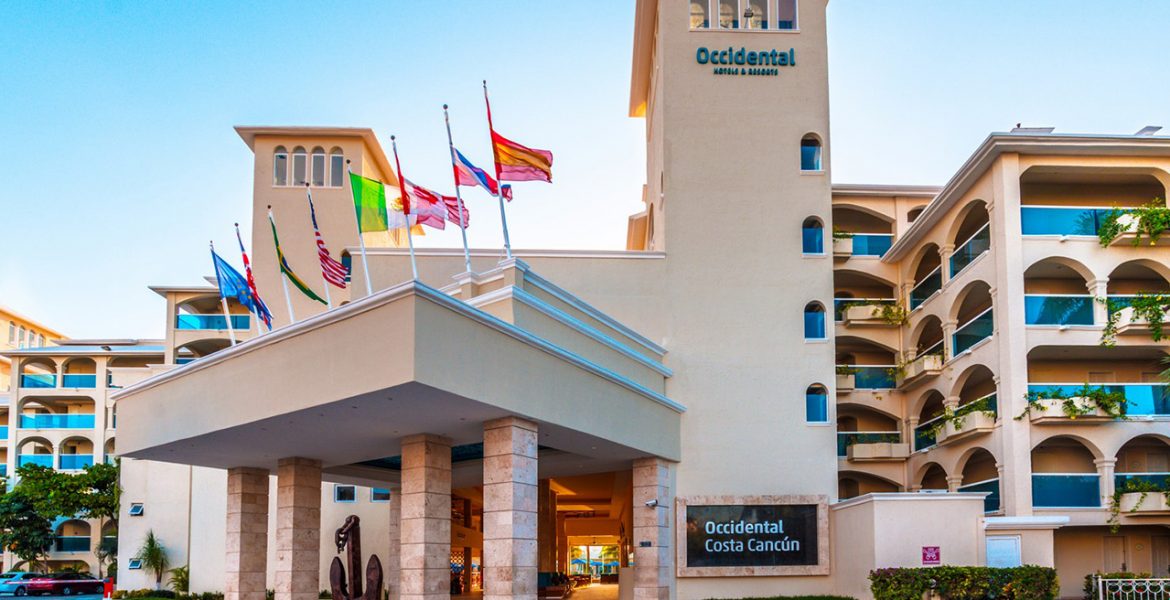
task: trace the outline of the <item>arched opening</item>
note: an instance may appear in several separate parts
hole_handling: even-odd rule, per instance
[[[1097,236],[1113,207],[1132,208],[1148,204],[1153,198],[1166,198],[1166,189],[1153,174],[1136,170],[1116,168],[1112,169],[1050,166],[1043,165],[1030,167],[1020,176],[1021,223],[1023,235],[1084,236]]]
[[[1120,448],[1116,456],[1115,475],[1115,489],[1120,493],[1141,492],[1150,492],[1152,487],[1160,491],[1170,491],[1170,447],[1165,438],[1148,435],[1142,435],[1129,440]]]
[[[29,437],[21,441],[17,449],[17,462],[16,464],[17,468],[28,465],[35,465],[50,468],[54,468],[53,459],[53,447],[49,441],[40,437]]]
[[[325,150],[320,147],[313,147],[311,154],[311,185],[318,187],[324,187],[327,177],[327,162]]]
[[[826,314],[824,306],[819,302],[814,301],[807,304],[804,308],[803,314],[804,324],[804,336],[806,340],[822,340],[827,339],[827,333]]]
[[[305,148],[297,146],[293,151],[292,159],[293,185],[300,186],[304,186],[308,180],[308,155]]]
[[[57,526],[54,533],[55,537],[54,552],[90,552],[92,547],[91,540],[91,526],[85,521],[77,519],[63,521]]]
[[[823,224],[819,218],[813,217],[809,217],[802,223],[802,253],[812,255],[821,255],[825,254],[824,245]]]
[[[948,491],[947,475],[944,469],[936,463],[929,463],[922,469],[918,484],[920,490],[944,491]]]
[[[1058,436],[1044,440],[1031,451],[1033,507],[1041,508],[1100,507],[1101,503],[1100,483],[1094,460],[1098,457],[1081,441],[1068,436]]]
[[[191,297],[176,304],[175,329],[183,331],[213,331],[226,333],[228,328],[228,319],[223,313],[223,304],[218,294],[210,294]],[[238,332],[249,330],[251,324],[249,310],[234,299],[229,299],[227,303],[232,328]]]
[[[723,29],[739,29],[739,16],[737,8],[737,0],[718,0],[719,20],[719,27]]]
[[[19,428],[23,430],[35,429],[43,430],[82,429],[89,430],[95,427],[95,403],[90,397],[27,396],[21,400],[19,408]]]
[[[901,439],[899,428],[899,422],[895,419],[875,411],[857,407],[850,407],[846,408],[838,407],[837,426],[837,453],[840,458],[848,456],[850,448],[857,445],[872,444],[898,443]]]
[[[925,210],[926,206],[921,206],[910,209],[907,214],[907,219],[909,223],[913,223],[920,217],[924,210]]]
[[[910,309],[912,310],[918,307],[930,297],[940,290],[942,285],[941,258],[937,244],[928,244],[921,250],[913,272],[914,286],[910,293]]]
[[[709,17],[709,0],[691,0],[690,5],[690,25],[691,29],[705,29],[710,26]]]
[[[921,407],[918,412],[918,423],[915,427],[914,451],[920,451],[935,446],[937,442],[937,436],[941,429],[942,420],[946,413],[944,398],[942,394],[936,390],[930,390],[921,401]]]
[[[89,358],[80,357],[67,359],[63,365],[62,388],[96,388],[97,381],[96,377],[96,362]]]
[[[933,315],[929,315],[919,323],[912,337],[912,346],[915,351],[915,358],[930,355],[945,356],[945,351],[943,341],[944,336],[941,319]]]
[[[860,311],[860,317],[867,318],[881,315],[882,307],[897,305],[894,285],[882,279],[860,271],[844,270],[834,270],[834,321],[843,321],[845,309],[855,306],[871,307],[866,311]]]
[[[1000,494],[999,475],[994,456],[985,449],[980,448],[973,451],[964,465],[962,471],[962,483],[957,490],[961,492],[981,492],[990,494],[984,499],[984,513],[992,513],[1000,510]]]
[[[844,471],[839,474],[838,499],[844,500],[872,493],[894,493],[902,491],[900,486],[890,481],[867,473]]]
[[[1110,273],[1107,286],[1108,310],[1110,317],[1115,323],[1119,322],[1118,333],[1127,333],[1131,326],[1141,323],[1142,327],[1134,328],[1136,332],[1149,335],[1147,318],[1134,316],[1134,309],[1130,308],[1136,299],[1149,296],[1170,294],[1170,268],[1156,261],[1147,259],[1137,259],[1120,264]],[[1123,311],[1126,316],[1121,318],[1112,316],[1116,311]],[[1170,320],[1163,314],[1164,323]]]
[[[19,375],[19,387],[24,388],[42,389],[57,387],[57,365],[52,359],[40,357],[21,359]]]
[[[116,456],[116,449],[115,438],[109,438],[104,445],[105,462],[108,464],[114,464]]]
[[[1036,262],[1025,270],[1025,322],[1029,325],[1092,325],[1094,321],[1094,298],[1088,291],[1088,281],[1085,277],[1091,277],[1091,270],[1075,261],[1061,257],[1051,257]]]
[[[822,159],[822,145],[820,140],[815,134],[807,134],[802,138],[800,143],[801,153],[801,170],[807,172],[819,172],[823,170]]]
[[[345,160],[343,150],[338,147],[331,148],[329,156],[329,183],[330,187],[343,187],[345,175]]]
[[[286,186],[288,183],[289,157],[287,149],[283,146],[277,146],[274,151],[273,166],[273,186]]]
[[[1062,400],[1069,398],[1084,398],[1086,384],[1094,393],[1104,392],[1121,403],[1120,409],[1126,416],[1170,416],[1170,394],[1161,374],[1164,368],[1165,351],[1157,348],[1128,347],[1120,346],[1109,348],[1098,346],[1039,346],[1028,352],[1028,393],[1032,400],[1043,398]],[[1060,410],[1045,413],[1051,416],[1061,414]]]
[[[978,410],[986,410],[994,412],[997,408],[996,395],[996,387],[994,375],[987,366],[980,364],[970,367],[956,378],[957,383],[954,395],[959,397],[958,409],[963,409],[979,403]]]
[[[849,336],[841,336],[836,339],[836,359],[837,385],[838,389],[877,390],[893,389],[897,386],[896,381],[897,369],[894,351],[864,338]]]
[[[199,340],[190,342],[181,346],[176,349],[176,364],[185,364],[192,361],[209,355],[227,348],[231,345],[229,339],[215,338]]]
[[[81,470],[93,465],[94,445],[92,441],[86,438],[78,436],[64,439],[59,446],[58,469],[65,471],[72,470]]]
[[[820,384],[816,384],[809,386],[806,390],[806,422],[811,423],[829,423],[829,414],[828,393],[826,387]]]
[[[832,210],[834,231],[847,236],[851,241],[851,256],[881,257],[892,245],[893,221],[883,215],[859,207],[844,205],[834,205]]]
[[[977,258],[990,249],[989,215],[984,201],[973,201],[967,207],[951,239],[955,249],[950,257],[949,272],[951,279],[957,275]]]
[[[978,281],[971,284],[960,293],[951,317],[959,324],[952,337],[952,354],[958,356],[993,334],[994,328],[990,287],[986,282]]]

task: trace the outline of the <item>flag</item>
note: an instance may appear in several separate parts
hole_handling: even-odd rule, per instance
[[[289,279],[293,284],[297,288],[308,297],[313,300],[328,305],[326,301],[312,291],[305,282],[300,279],[291,268],[287,260],[280,247],[276,227],[271,211],[269,213],[269,219],[271,227],[279,265],[281,273]]]
[[[453,164],[455,175],[456,185],[465,186],[479,186],[484,188],[493,196],[497,194],[497,182],[482,169],[475,166],[456,149]]]
[[[220,297],[224,299],[233,299],[250,310],[267,323],[271,323],[271,315],[266,306],[259,300],[258,296],[254,296],[247,280],[212,249],[211,251],[216,279],[219,290]]]
[[[503,198],[509,202],[513,199],[512,190],[512,184],[503,184],[500,189]]]
[[[315,215],[314,205],[310,194],[308,198],[312,225],[314,230],[320,263],[324,280],[338,288],[345,289],[348,276],[348,269],[340,262],[332,258],[324,242],[319,230]]]
[[[360,176],[351,172],[350,176],[351,188],[354,200],[358,223],[359,232],[387,231],[389,229],[385,188],[382,182]]]
[[[529,148],[506,138],[493,130],[491,134],[498,177],[499,181],[540,181],[551,182],[551,168],[554,157],[550,151]]]
[[[260,297],[255,283],[248,256],[245,250],[237,224],[236,228],[237,238],[240,248],[248,286],[250,292],[255,302],[254,306],[249,308],[256,314],[256,316],[264,322],[270,332],[272,328],[272,317],[271,313]]]
[[[404,180],[407,201],[403,204],[407,213],[416,217],[418,224],[430,226],[441,230],[445,228],[445,221],[448,215],[447,198],[433,191],[414,184],[408,180]],[[451,197],[451,202],[455,202],[455,198]]]

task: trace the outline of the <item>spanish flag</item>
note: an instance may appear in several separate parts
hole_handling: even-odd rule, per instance
[[[540,181],[551,182],[551,171],[553,155],[550,151],[530,148],[506,138],[495,131],[492,122],[491,112],[485,81],[484,90],[487,115],[491,137],[498,181]]]

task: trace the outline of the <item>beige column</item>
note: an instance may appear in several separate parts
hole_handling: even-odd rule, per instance
[[[400,488],[392,488],[389,503],[388,535],[389,547],[383,561],[383,567],[384,579],[390,600],[399,600],[401,593],[400,579],[401,535],[401,507],[402,497]]]
[[[1115,476],[1115,472],[1117,460],[1113,458],[1097,459],[1093,461],[1097,467],[1100,481],[1099,487],[1102,500],[1101,506],[1109,506],[1112,501],[1116,486]]]
[[[451,442],[448,438],[426,434],[407,436],[402,441],[402,480],[400,534],[400,599],[405,600],[448,600],[450,589],[451,486]]]
[[[277,479],[277,494],[275,550],[275,600],[316,600],[320,587],[321,464],[319,460],[297,457],[291,457],[278,460]]]
[[[955,244],[944,244],[939,247],[939,251],[941,268],[941,272],[943,276],[943,282],[949,281],[955,274],[951,272],[950,262],[950,258],[953,254],[955,249]]]
[[[265,600],[266,594],[269,488],[269,472],[265,469],[245,467],[228,469],[227,490],[225,555],[225,600]]]
[[[671,539],[671,516],[673,509],[673,480],[670,463],[656,458],[643,458],[633,462],[633,538],[635,559],[634,600],[669,600],[672,588],[674,557]]]
[[[1093,296],[1093,311],[1094,323],[1098,325],[1103,325],[1107,323],[1109,315],[1108,308],[1106,301],[1108,294],[1108,281],[1110,280],[1107,277],[1090,280],[1087,284],[1087,290],[1089,294]]]
[[[963,481],[962,475],[952,475],[946,477],[946,480],[949,492],[957,492],[962,485]]]
[[[959,325],[957,321],[949,320],[942,323],[943,335],[944,361],[949,360],[955,356],[953,336]]]
[[[535,600],[537,592],[538,547],[537,540],[537,424],[522,419],[509,417],[486,422],[484,426],[484,592],[484,600],[521,599]]]

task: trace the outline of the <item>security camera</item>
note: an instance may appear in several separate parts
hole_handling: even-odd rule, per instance
[[[657,507],[659,503],[657,499],[652,499],[645,502],[645,506],[650,507],[648,508],[653,508]]]

